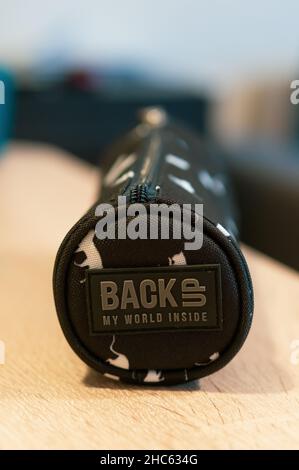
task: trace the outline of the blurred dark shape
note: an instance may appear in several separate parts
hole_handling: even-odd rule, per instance
[[[56,145],[90,162],[97,162],[103,150],[117,138],[137,124],[137,110],[143,107],[157,105],[162,106],[175,117],[202,133],[206,131],[206,121],[207,101],[205,97],[172,86],[166,87],[145,80],[142,74],[135,74],[127,70],[110,69],[91,73],[89,70],[77,69],[67,74],[57,82],[38,88],[34,86],[28,86],[20,88],[17,93],[17,107],[14,137],[18,139],[43,142]]]
[[[299,236],[299,106],[291,104],[290,97],[291,91],[290,86],[291,80],[282,79],[278,80],[272,77],[268,80],[253,81],[235,88],[213,111],[213,127],[216,138],[227,153],[227,158],[231,171],[240,210],[240,219],[241,239],[248,244],[299,271],[298,241]]]
[[[261,145],[257,144],[244,145],[237,150],[229,152],[227,158],[233,181],[240,210],[241,220],[241,239],[246,243],[299,271],[299,256],[298,252],[299,234],[299,146],[295,144],[276,143],[268,142]]]

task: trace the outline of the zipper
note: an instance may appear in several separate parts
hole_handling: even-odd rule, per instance
[[[146,203],[156,199],[160,193],[159,174],[162,158],[162,133],[161,129],[153,129],[147,137],[141,150],[137,162],[135,175],[137,176],[132,178],[130,185],[126,189],[124,193],[127,197],[130,204],[135,203]]]
[[[125,189],[123,193],[126,196],[129,203],[145,203],[156,199],[160,195],[159,172],[165,151],[163,143],[165,147],[165,140],[164,131],[168,124],[168,117],[166,113],[162,108],[156,107],[150,107],[142,110],[141,117],[142,125],[146,126],[147,130],[140,149],[137,161],[135,174],[130,183]]]

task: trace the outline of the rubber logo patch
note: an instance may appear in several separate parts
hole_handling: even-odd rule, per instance
[[[213,330],[222,328],[221,270],[219,265],[206,265],[180,266],[143,268],[111,269],[88,270],[86,283],[89,320],[91,334],[116,333],[137,333],[156,330]]]

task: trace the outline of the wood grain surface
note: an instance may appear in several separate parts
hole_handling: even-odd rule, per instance
[[[118,449],[176,449],[299,448],[299,282],[299,274],[248,248],[244,248],[254,281],[256,306],[253,327],[244,348],[228,366],[208,378],[181,386],[166,388],[141,388],[115,383],[88,369],[72,351],[63,336],[58,323],[53,302],[51,282],[53,263],[57,248],[64,234],[89,206],[95,197],[98,183],[98,173],[88,166],[51,147],[20,145],[10,147],[0,161],[0,341],[5,350],[5,362],[0,367],[0,449]]]

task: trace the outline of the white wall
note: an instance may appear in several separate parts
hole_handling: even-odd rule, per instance
[[[207,85],[216,88],[224,85],[239,77],[267,71],[271,73],[299,68],[299,0],[293,0],[112,0],[0,0],[0,63],[27,64],[56,53],[58,60],[108,61],[121,60],[144,65],[165,77],[175,77],[195,86]]]

